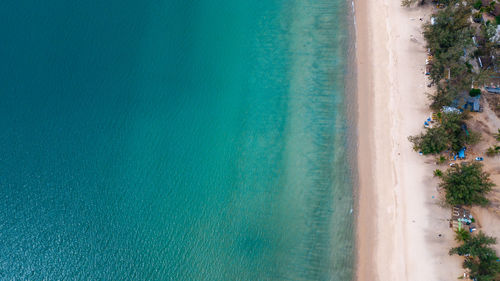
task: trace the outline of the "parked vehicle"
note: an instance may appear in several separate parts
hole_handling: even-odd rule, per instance
[[[478,161],[482,161],[485,159],[482,157],[476,157],[475,160]]]

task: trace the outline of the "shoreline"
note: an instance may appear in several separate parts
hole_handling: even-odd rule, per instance
[[[453,233],[448,226],[449,210],[442,207],[437,199],[437,181],[432,175],[433,159],[419,156],[412,148],[407,138],[418,133],[430,112],[426,95],[428,81],[424,73],[426,53],[421,27],[430,14],[430,6],[410,8],[401,8],[399,0],[359,0],[355,2],[356,18],[356,46],[358,121],[358,163],[359,177],[356,243],[356,280],[446,280],[458,277],[462,272],[460,259],[455,256],[449,256],[448,251],[454,244]]]
[[[356,268],[354,280],[368,280],[375,277],[374,262],[374,247],[375,237],[368,235],[368,233],[375,233],[375,224],[373,220],[368,219],[371,214],[375,216],[377,215],[370,210],[376,210],[374,205],[375,201],[369,198],[374,198],[375,194],[373,190],[368,187],[373,178],[372,171],[370,164],[374,158],[373,151],[370,147],[372,141],[373,130],[372,123],[373,109],[371,105],[373,101],[372,95],[360,93],[369,93],[371,81],[370,72],[366,70],[366,67],[370,67],[369,52],[370,33],[368,31],[369,23],[366,16],[368,12],[367,3],[360,3],[360,1],[353,1],[354,9],[353,13],[355,22],[355,48],[356,80],[356,93],[358,109],[357,120],[357,141],[358,183],[356,206],[357,213],[356,220],[356,249],[355,262]]]

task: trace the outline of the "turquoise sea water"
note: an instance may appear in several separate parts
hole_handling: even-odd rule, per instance
[[[270,0],[266,1],[222,0],[64,1],[8,0],[0,2],[0,146],[0,280],[350,280],[353,269],[353,177],[349,162],[349,122],[346,116],[352,110],[344,82],[348,74],[349,24],[349,3],[343,0]]]

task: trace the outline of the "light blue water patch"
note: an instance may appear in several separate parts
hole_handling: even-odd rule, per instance
[[[348,128],[345,85],[347,63],[349,3],[342,0],[293,1],[179,1],[47,1],[21,0],[0,2],[2,44],[0,48],[0,252],[0,280],[59,280],[348,280],[352,279],[353,257],[352,175],[348,162]]]

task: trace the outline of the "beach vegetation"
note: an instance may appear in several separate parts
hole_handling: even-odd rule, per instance
[[[500,276],[500,264],[499,259],[494,250],[491,246],[496,244],[496,238],[485,235],[482,231],[476,235],[472,235],[464,240],[460,246],[452,248],[449,252],[450,256],[455,254],[466,257],[463,264],[463,267],[469,270],[469,274],[472,279],[480,281],[492,281],[499,280]]]
[[[439,164],[444,164],[446,161],[447,160],[445,156],[441,155],[437,158],[437,159],[436,163]]]
[[[482,21],[482,13],[480,12],[475,12],[477,13],[473,13],[472,17],[473,15],[473,18],[474,22],[479,23]]]
[[[409,7],[416,3],[418,3],[418,5],[422,5],[426,3],[426,0],[402,0],[401,3],[401,5],[405,7]],[[457,0],[433,0],[434,3],[439,4],[448,5],[452,3],[457,2]]]
[[[401,5],[405,7],[409,7],[414,4],[418,2],[419,2],[420,5],[423,5],[425,2],[425,0],[402,0]]]
[[[481,94],[481,90],[479,89],[473,88],[469,91],[469,94],[471,97],[475,97],[480,95]]]
[[[468,91],[472,82],[479,82],[485,77],[480,73],[482,70],[475,72],[472,66],[475,59],[474,50],[474,42],[472,38],[476,31],[472,26],[469,19],[473,15],[470,8],[465,5],[449,5],[444,9],[438,10],[432,16],[434,19],[433,23],[425,23],[423,32],[429,51],[433,56],[432,64],[429,73],[432,84],[437,85],[437,89],[436,94],[430,96],[432,100],[431,108],[437,110],[444,106],[450,105],[454,100],[458,98],[463,91]],[[474,16],[481,18],[481,14],[478,13]]]
[[[482,0],[476,0],[473,4],[474,9],[479,10],[480,10],[480,9],[482,6]]]
[[[464,242],[468,241],[471,237],[470,232],[468,231],[464,228],[460,228],[455,231],[455,240],[458,242]]]
[[[495,184],[489,179],[489,174],[483,171],[482,164],[475,162],[477,163],[464,163],[450,167],[442,176],[439,186],[446,191],[446,202],[451,205],[487,205],[489,202],[485,196]]]
[[[492,23],[491,21],[487,21],[483,26],[482,24],[480,31],[480,35],[484,37],[486,39],[485,42],[487,47],[490,47],[488,50],[493,51],[494,49],[492,48],[490,48],[495,46],[494,42],[492,42],[493,37],[495,37],[496,33],[496,24]]]
[[[424,155],[431,154],[437,154],[447,149],[448,147],[448,137],[444,129],[440,127],[435,127],[431,128],[426,128],[425,132],[418,135],[409,137],[409,141],[413,143],[413,147],[415,151],[421,151]]]
[[[500,154],[500,146],[496,145],[489,147],[486,152],[486,155],[490,157],[496,156],[496,155]]]
[[[424,24],[424,37],[431,52],[434,56],[433,61],[433,65],[434,71],[431,71],[431,79],[437,84],[444,78],[445,72],[445,67],[455,62],[459,61],[463,54],[463,48],[471,46],[473,43],[471,37],[473,33],[469,20],[471,15],[471,11],[465,7],[452,5],[440,10],[433,14],[434,19],[434,24],[428,23]]]
[[[481,137],[479,133],[467,129],[466,120],[470,119],[470,115],[466,112],[462,113],[452,113],[444,113],[441,122],[440,126],[444,128],[449,140],[449,147],[452,151],[457,152],[468,145],[472,145],[478,143]]]
[[[435,94],[429,94],[428,96],[431,101],[431,103],[430,108],[436,111],[440,110],[443,106],[447,106],[451,104],[453,100],[453,95],[448,92],[445,88],[438,84],[437,90],[436,90]]]
[[[440,169],[435,169],[433,173],[435,177],[442,177],[443,173]]]
[[[484,5],[482,8],[483,11],[489,13],[493,13],[495,10],[495,6],[497,3],[495,0],[491,0],[488,5]]]
[[[490,251],[489,246],[496,244],[496,240],[494,237],[490,237],[486,235],[481,231],[477,235],[471,236],[463,241],[464,243],[457,247],[455,247],[450,250],[450,254],[457,254],[461,256],[469,255],[475,257],[484,257],[493,255],[495,254]]]
[[[477,143],[480,139],[480,134],[476,132],[468,130],[465,123],[465,121],[471,117],[466,113],[455,113],[453,112],[447,113],[441,112],[441,122],[434,127],[430,128],[426,128],[424,132],[418,135],[409,137],[409,141],[413,143],[413,148],[417,151],[422,151],[423,154],[438,154],[446,150],[450,149],[455,152],[457,152],[467,145],[471,145]]]

